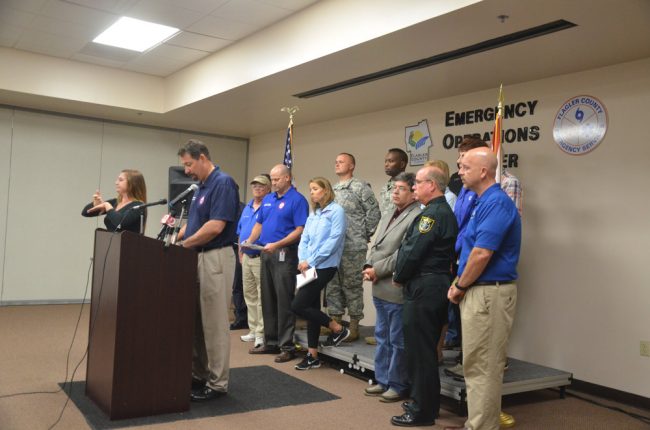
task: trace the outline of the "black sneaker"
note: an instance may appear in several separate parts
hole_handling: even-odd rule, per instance
[[[321,346],[339,346],[339,344],[349,337],[350,333],[349,329],[344,326],[343,327],[340,333],[333,333],[329,335],[327,339]]]
[[[321,362],[318,358],[314,358],[309,352],[306,356],[299,364],[295,365],[295,369],[300,370],[307,370],[313,368],[318,368],[321,366]]]

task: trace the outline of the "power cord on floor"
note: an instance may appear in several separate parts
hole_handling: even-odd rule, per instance
[[[639,414],[622,409],[621,407],[608,405],[592,399],[588,398],[567,390],[566,393],[568,395],[578,399],[595,405],[601,407],[627,415],[642,422],[646,424],[650,424],[650,417],[641,415]]]
[[[63,385],[58,389],[54,391],[36,391],[22,392],[3,395],[0,395],[0,399],[26,395],[43,394],[56,394],[65,389],[67,382],[69,371],[69,363],[72,349],[76,337],[83,312],[83,305],[85,301],[90,281],[90,276],[93,263],[92,258],[91,258],[87,273],[86,284],[84,294],[72,338],[71,343],[68,349],[66,360],[66,370]]]

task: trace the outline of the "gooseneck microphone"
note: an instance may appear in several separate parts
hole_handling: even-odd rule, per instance
[[[163,205],[167,203],[167,199],[161,199],[155,202],[145,203],[132,207],[131,210],[137,210],[142,208],[151,207],[149,206]]]
[[[171,208],[177,203],[182,200],[189,194],[195,191],[199,188],[197,184],[192,184],[184,191],[171,201],[168,205]]]

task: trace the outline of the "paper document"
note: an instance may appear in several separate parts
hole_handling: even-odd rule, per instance
[[[301,272],[300,274],[296,275],[296,289],[298,289],[307,284],[317,279],[317,274],[316,270],[313,266],[312,268],[307,269],[304,274],[304,276]]]
[[[260,245],[254,244],[250,244],[246,242],[243,242],[239,245],[243,248],[251,249],[253,250],[262,251],[264,248],[265,247]]]

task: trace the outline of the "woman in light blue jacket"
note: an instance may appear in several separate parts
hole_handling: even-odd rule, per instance
[[[318,341],[321,326],[329,327],[332,332],[325,345],[338,346],[343,340],[349,336],[349,330],[332,319],[320,309],[320,296],[321,292],[336,273],[342,255],[346,229],[346,218],[343,208],[334,201],[334,193],[331,185],[327,179],[320,177],[315,177],[309,184],[313,212],[308,218],[301,239],[298,250],[299,263],[298,269],[304,277],[308,269],[315,267],[317,278],[299,288],[292,303],[291,308],[294,313],[307,321],[308,353],[304,360],[294,367],[299,370],[306,370],[320,367],[320,361],[318,357]]]

